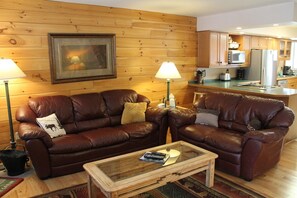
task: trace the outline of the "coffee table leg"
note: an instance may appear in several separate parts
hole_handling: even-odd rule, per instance
[[[206,171],[206,186],[208,187],[212,187],[214,184],[214,174],[215,160],[210,160],[208,167],[208,169]]]
[[[95,197],[94,194],[95,194],[92,190],[92,178],[89,174],[88,177],[88,185],[87,183],[88,189],[88,197],[90,198],[94,198]]]

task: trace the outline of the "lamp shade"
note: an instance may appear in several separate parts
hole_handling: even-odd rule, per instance
[[[181,78],[181,76],[176,67],[174,63],[172,62],[163,62],[161,66],[155,76],[156,78],[167,79],[174,79]]]
[[[26,76],[20,68],[10,59],[8,59],[0,58],[0,80],[6,80],[18,78],[24,77]]]

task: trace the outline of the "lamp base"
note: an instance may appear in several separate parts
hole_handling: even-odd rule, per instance
[[[3,150],[1,151],[0,152],[0,158],[3,163],[3,164],[7,171],[8,176],[14,176],[19,175],[25,172],[25,163],[29,160],[25,151],[13,150]]]

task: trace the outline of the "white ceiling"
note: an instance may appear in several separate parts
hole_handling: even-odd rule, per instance
[[[218,17],[223,18],[225,14],[236,12],[239,19],[236,21],[240,20],[241,15],[241,11],[244,12],[248,11],[257,13],[259,11],[258,15],[250,17],[248,24],[245,29],[245,23],[239,25],[244,28],[241,30],[234,30],[234,24],[227,23],[222,25],[224,22],[217,20],[219,24],[214,24],[217,22],[213,21],[212,22],[213,27],[221,26],[220,31],[227,31],[233,33],[239,33],[239,31],[251,34],[258,34],[263,35],[278,36],[286,38],[297,38],[297,0],[55,0],[58,1],[105,6],[112,7],[134,9],[180,15],[198,17],[198,23],[197,27],[199,28],[199,18],[208,19],[208,17],[213,17],[219,14]],[[283,12],[263,12],[260,10],[255,10],[271,6],[281,6],[283,5],[288,5]],[[275,21],[270,24],[263,22],[263,25],[259,24],[260,19],[265,19],[270,18]],[[279,27],[271,27],[273,23],[280,23]],[[282,15],[287,15],[291,17],[284,20]],[[250,22],[254,20],[255,25]],[[286,4],[290,2],[293,4]]]

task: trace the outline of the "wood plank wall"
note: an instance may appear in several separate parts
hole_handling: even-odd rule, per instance
[[[12,58],[25,73],[28,77],[9,81],[9,85],[13,118],[17,108],[27,102],[28,98],[44,95],[70,95],[91,92],[99,92],[105,90],[123,88],[131,88],[151,99],[153,104],[159,103],[166,93],[166,84],[165,80],[156,79],[154,76],[163,61],[174,61],[183,79],[174,80],[171,84],[171,92],[175,95],[178,105],[189,105],[192,101],[194,88],[187,88],[187,81],[193,78],[193,73],[195,69],[197,49],[196,28],[196,18],[135,10],[76,4],[55,2],[44,0],[1,0],[0,9],[0,57]],[[59,84],[51,84],[49,60],[48,33],[116,33],[116,55],[117,79],[98,80]],[[6,102],[4,86],[1,81],[0,86],[0,147],[9,144],[9,132]],[[16,132],[18,124],[14,119],[14,127]]]

